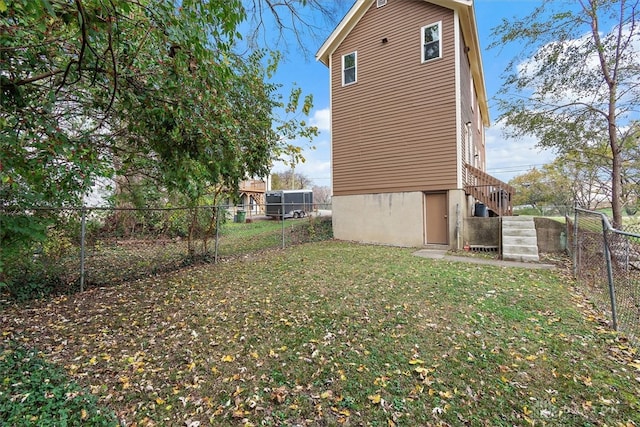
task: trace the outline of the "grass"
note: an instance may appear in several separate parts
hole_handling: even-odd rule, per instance
[[[216,251],[216,235],[209,236],[206,242],[203,238],[194,239],[191,252],[186,238],[148,235],[141,234],[136,237],[118,238],[113,234],[90,239],[85,251],[85,270],[84,281],[85,289],[108,286],[181,269],[190,265],[214,262]],[[72,243],[68,236],[58,233],[53,233],[44,245],[63,248],[55,251],[39,250],[37,254],[27,253],[15,255],[12,259],[2,259],[11,267],[4,278],[5,284],[0,283],[0,305],[5,298],[20,301],[46,297],[52,294],[69,294],[79,290],[80,278],[80,247]],[[263,251],[302,243],[324,240],[332,238],[331,217],[311,217],[304,219],[293,220],[281,221],[254,221],[250,223],[226,223],[221,226],[218,243],[218,260],[228,261],[234,258],[253,256]]]
[[[86,425],[97,426],[112,426],[117,422],[114,414],[96,404],[97,398],[89,393],[77,384],[69,380],[64,372],[48,363],[36,352],[17,347],[5,347],[0,355],[0,367],[3,375],[0,390],[0,419],[13,426],[82,426]]]
[[[188,425],[368,425],[372,426],[487,425],[640,425],[640,364],[637,353],[621,336],[606,329],[600,317],[560,271],[512,269],[413,257],[411,250],[337,242],[324,242],[297,246],[238,261],[193,267],[182,271],[43,302],[5,308],[0,317],[3,346],[37,349],[45,360],[65,370],[67,377],[91,392],[99,403],[128,424],[181,426]],[[9,399],[19,400],[9,380],[0,387],[0,406]],[[0,379],[10,375],[0,363]]]

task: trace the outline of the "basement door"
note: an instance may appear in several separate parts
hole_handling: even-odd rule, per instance
[[[426,244],[448,244],[448,218],[447,197],[447,193],[425,193],[425,235],[426,233],[425,240]]]

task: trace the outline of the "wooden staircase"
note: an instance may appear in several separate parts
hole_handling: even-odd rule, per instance
[[[494,216],[512,216],[513,212],[512,207],[512,200],[515,193],[514,187],[495,178],[483,171],[467,163],[465,171],[465,192],[473,197],[478,201],[486,205],[489,210],[493,212]]]
[[[503,260],[527,262],[535,262],[539,261],[537,242],[537,237],[534,220],[530,217],[513,216],[512,201],[515,194],[515,188],[489,175],[485,172],[477,168],[467,164],[465,170],[465,192],[473,197],[479,202],[485,204],[494,216],[501,216],[501,233],[502,255]]]

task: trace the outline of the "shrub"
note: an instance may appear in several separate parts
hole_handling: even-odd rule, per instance
[[[9,348],[4,348],[0,354],[0,419],[4,420],[5,425],[20,426],[82,426],[86,425],[97,426],[118,426],[116,416],[110,411],[99,407],[95,397],[75,383],[69,381],[62,371],[48,363],[32,350],[28,350],[12,344]]]

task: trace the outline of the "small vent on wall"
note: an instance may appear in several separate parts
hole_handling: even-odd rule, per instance
[[[387,0],[377,0],[377,7],[379,8],[385,6],[387,4]]]

